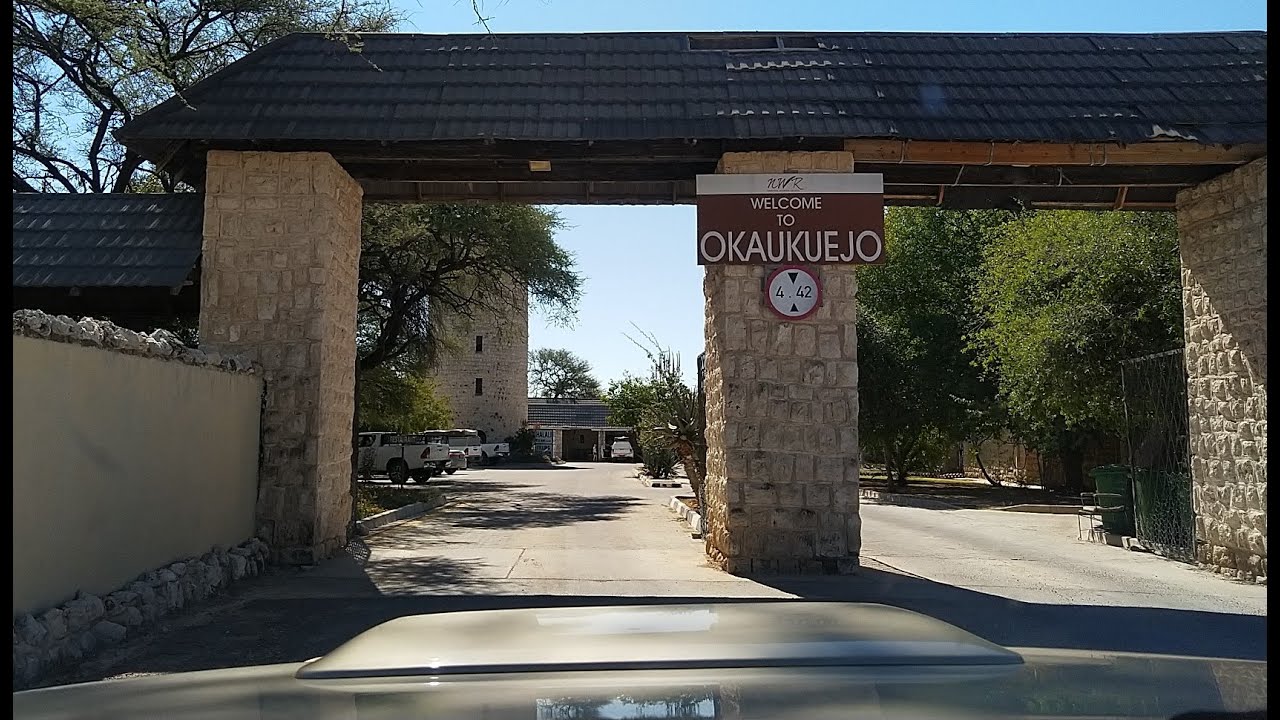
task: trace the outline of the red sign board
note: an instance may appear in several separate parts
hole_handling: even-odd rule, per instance
[[[829,174],[785,174],[701,175],[697,177],[698,264],[874,264],[884,262],[884,221],[883,180],[880,174],[833,173]]]

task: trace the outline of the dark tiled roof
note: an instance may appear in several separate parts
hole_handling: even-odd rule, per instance
[[[608,406],[600,400],[572,399],[553,400],[544,398],[530,398],[528,402],[528,422],[551,427],[593,428],[598,429],[612,427],[608,422]]]
[[[1215,32],[1179,34],[1128,34],[773,33],[721,35],[654,33],[471,35],[370,34],[352,40],[352,47],[316,34],[293,35],[272,43],[126,125],[119,134],[127,144],[150,145],[162,140],[269,141],[609,140],[809,138],[881,138],[922,140],[1128,142],[1170,137],[1212,144],[1266,142],[1266,32]],[[724,49],[764,45],[775,49]]]
[[[13,285],[20,287],[181,287],[194,267],[201,251],[203,194],[34,194],[14,193],[13,198]]]

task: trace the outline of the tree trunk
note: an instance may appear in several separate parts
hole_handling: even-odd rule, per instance
[[[1065,444],[1059,455],[1063,467],[1064,479],[1067,490],[1072,493],[1079,493],[1084,491],[1083,452],[1078,443],[1072,442]]]
[[[999,487],[1003,484],[994,478],[989,474],[982,461],[980,455],[980,451],[979,447],[975,445],[974,453],[976,462],[985,479],[993,486]]]

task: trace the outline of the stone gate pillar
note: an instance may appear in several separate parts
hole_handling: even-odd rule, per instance
[[[201,286],[200,343],[206,349],[244,354],[263,366],[266,389],[262,421],[262,450],[257,507],[258,534],[270,544],[277,561],[308,565],[344,546],[351,512],[350,484],[355,360],[355,331],[362,196],[362,189],[329,154],[210,151],[207,164]]]
[[[823,286],[822,305],[810,318],[785,322],[765,308],[762,288],[769,267],[740,265],[710,265],[705,267],[705,386],[707,427],[706,544],[708,555],[728,572],[742,574],[851,573],[857,569],[860,544],[858,505],[859,456],[856,345],[856,279],[852,266],[814,265]],[[853,172],[852,154],[844,152],[756,152],[724,154],[718,173],[786,173]]]
[[[1266,157],[1178,194],[1177,211],[1182,271],[1192,484],[1198,560],[1240,580],[1267,576],[1267,162]]]

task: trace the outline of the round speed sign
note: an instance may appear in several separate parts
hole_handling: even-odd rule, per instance
[[[797,320],[807,317],[817,309],[821,300],[821,286],[815,272],[799,266],[783,266],[771,273],[765,285],[766,300],[773,311],[784,319]]]

